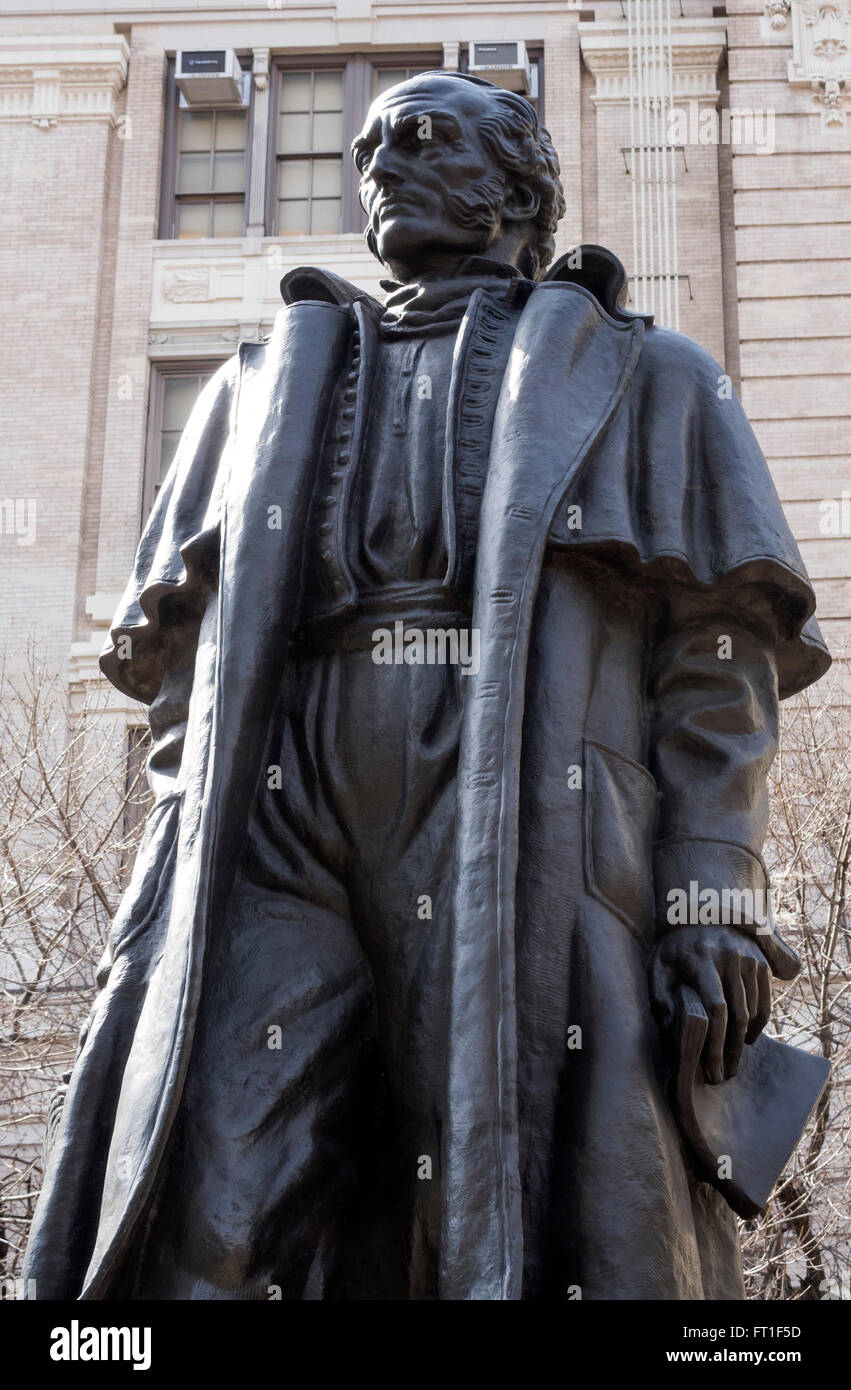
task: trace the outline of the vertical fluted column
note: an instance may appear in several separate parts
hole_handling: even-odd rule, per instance
[[[269,126],[270,84],[269,59],[271,50],[267,47],[253,49],[253,70],[254,102],[249,175],[249,199],[247,225],[247,235],[252,238],[265,236],[266,196]]]

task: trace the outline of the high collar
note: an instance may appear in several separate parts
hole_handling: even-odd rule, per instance
[[[460,262],[451,276],[432,281],[412,281],[404,284],[391,280],[381,281],[381,285],[388,293],[379,325],[383,336],[434,336],[457,328],[463,319],[470,297],[476,288],[483,288],[504,301],[512,302],[517,298],[525,297],[533,287],[514,266],[483,256],[468,256]]]

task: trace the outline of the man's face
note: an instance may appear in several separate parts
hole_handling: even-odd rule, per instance
[[[483,147],[478,130],[480,120],[493,109],[489,91],[456,79],[439,77],[412,79],[389,90],[374,103],[352,150],[361,176],[360,194],[381,260],[404,280],[436,268],[464,254],[482,254],[500,237],[506,193],[506,176]]]

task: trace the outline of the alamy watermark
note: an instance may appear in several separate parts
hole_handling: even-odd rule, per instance
[[[15,537],[19,546],[31,546],[36,539],[37,502],[35,498],[7,498],[0,499],[0,533],[4,536]]]
[[[697,880],[689,880],[688,889],[674,888],[667,893],[667,923],[672,926],[729,925],[739,926],[755,924],[759,935],[772,935],[774,929],[769,890],[764,888],[701,888]]]
[[[819,503],[819,530],[822,535],[829,536],[846,536],[851,535],[851,493],[846,489],[842,493],[840,498],[822,499]]]
[[[373,645],[372,660],[377,665],[451,665],[460,667],[462,676],[478,674],[480,659],[480,631],[475,628],[406,628],[402,620],[397,620],[392,628],[376,628],[372,634]]]
[[[148,1370],[151,1365],[151,1327],[107,1327],[81,1326],[79,1320],[73,1319],[69,1327],[61,1326],[54,1327],[51,1334],[50,1358],[55,1361],[75,1362],[80,1361],[122,1361],[131,1362],[134,1370]]]
[[[753,147],[760,153],[773,153],[775,148],[775,110],[771,108],[755,108],[743,107],[718,109],[701,104],[695,99],[683,106],[673,107],[668,114],[667,142],[673,146],[730,145]]]

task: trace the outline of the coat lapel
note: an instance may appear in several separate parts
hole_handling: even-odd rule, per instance
[[[520,1191],[514,974],[514,897],[517,866],[520,751],[529,634],[549,527],[556,509],[577,478],[625,390],[641,348],[644,324],[616,322],[584,288],[555,283],[538,286],[518,323],[497,408],[483,503],[475,584],[473,622],[480,634],[481,662],[465,707],[459,770],[449,1034],[449,1092],[445,1145],[441,1296],[448,1299],[518,1300],[522,1289],[522,1195]]]
[[[519,314],[480,288],[473,292],[455,346],[447,412],[443,495],[447,554],[446,586],[465,596],[472,592],[477,535],[494,415]]]

